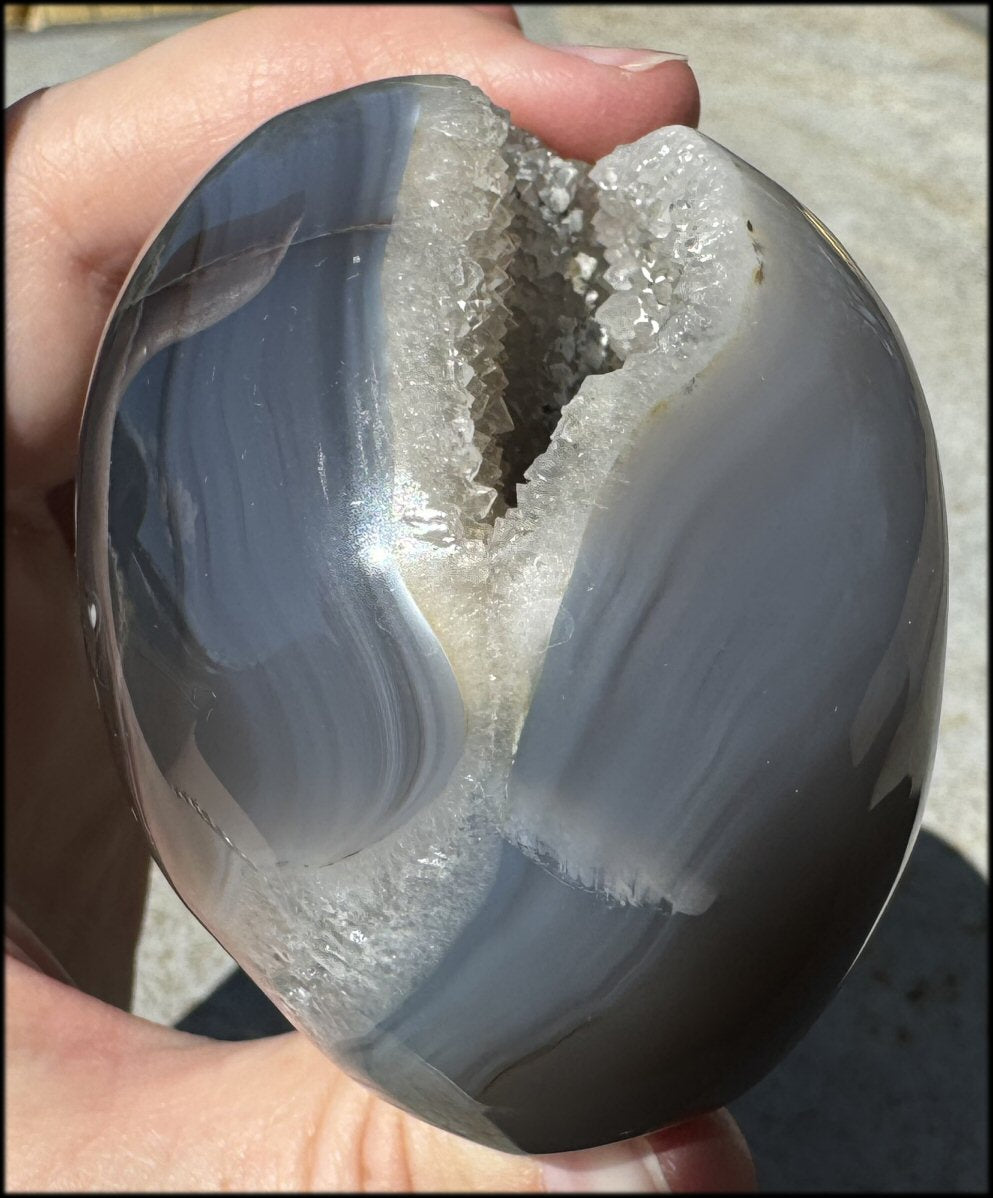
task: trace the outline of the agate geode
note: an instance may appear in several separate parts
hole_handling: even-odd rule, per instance
[[[347,1069],[421,1117],[495,1147],[550,1153],[629,1137],[719,1106],[758,1080],[809,1027],[861,950],[911,850],[934,751],[945,635],[946,533],[934,437],[914,369],[886,311],[833,235],[784,191],[699,132],[665,127],[590,167],[558,158],[462,80],[426,77],[373,83],[283,113],[246,138],[201,181],[152,242],[123,289],[95,368],[82,434],[78,539],[85,626],[100,695],[157,860],[190,908],[297,1026]]]

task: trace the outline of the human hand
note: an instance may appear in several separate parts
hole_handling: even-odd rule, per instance
[[[7,516],[8,902],[80,989],[15,960],[7,961],[8,1177],[13,1189],[537,1190],[552,1183],[534,1159],[496,1153],[412,1119],[354,1083],[298,1034],[248,1044],[214,1043],[126,1015],[148,865],[147,850],[112,762],[87,671],[79,623],[71,547],[71,500],[77,431],[89,370],[107,314],[140,247],[207,168],[254,127],[281,110],[370,79],[443,72],[466,77],[562,154],[591,159],[664,123],[696,123],[698,93],[691,72],[679,61],[631,72],[527,42],[509,8],[254,8],[206,23],[107,70],[49,90],[12,113],[7,144]],[[671,1189],[742,1189],[752,1185],[751,1160],[731,1118],[724,1111],[643,1140],[582,1155],[595,1174],[559,1174],[559,1188],[628,1189],[662,1176]]]

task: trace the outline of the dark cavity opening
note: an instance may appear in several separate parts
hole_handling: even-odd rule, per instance
[[[511,317],[499,363],[507,379],[503,397],[514,427],[498,436],[502,467],[494,513],[517,504],[517,488],[525,482],[525,471],[548,447],[563,406],[575,395],[586,376],[617,370],[622,363],[606,344],[606,337],[594,317],[594,308],[606,298],[607,288],[599,279],[606,266],[592,229],[595,191],[580,168],[571,201],[563,204],[568,192],[553,178],[537,175],[525,145],[511,137],[505,150],[515,181],[508,199],[513,214],[509,232],[518,248],[507,270],[511,283],[504,300]]]

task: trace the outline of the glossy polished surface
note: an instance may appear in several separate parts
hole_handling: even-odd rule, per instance
[[[158,860],[187,904],[292,1019],[347,1068],[419,1115],[489,1144],[535,1152],[569,1150],[639,1134],[725,1103],[759,1079],[807,1029],[859,953],[897,879],[915,836],[934,749],[943,658],[947,568],[941,487],[932,431],[913,367],[885,312],[840,245],[787,193],[701,136],[672,134],[672,156],[702,156],[730,197],[715,218],[744,265],[728,286],[727,329],[697,360],[689,324],[685,377],[662,378],[666,354],[636,353],[619,333],[567,411],[547,463],[582,441],[585,409],[612,402],[626,437],[598,477],[593,443],[581,463],[543,472],[587,504],[572,547],[554,507],[490,533],[446,521],[441,482],[413,523],[397,504],[413,457],[406,413],[434,401],[417,370],[445,370],[440,316],[415,327],[426,348],[400,357],[404,230],[420,228],[413,188],[451,103],[473,147],[492,120],[456,81],[430,78],[369,85],[283,114],[244,141],[199,184],[148,249],[119,300],[94,373],[82,435],[78,540],[84,623],[101,698]],[[674,312],[691,320],[696,248],[671,272]],[[563,582],[544,616],[546,558],[559,560]],[[437,169],[441,207],[454,204],[459,176]],[[501,339],[488,316],[472,366]],[[602,163],[593,172],[606,213],[612,177]],[[433,232],[420,270],[448,252]],[[625,247],[606,241],[616,280]],[[519,489],[541,496],[541,468]],[[704,328],[723,327],[719,296]],[[643,408],[625,417],[627,396],[645,395]],[[538,652],[525,648],[547,618]]]

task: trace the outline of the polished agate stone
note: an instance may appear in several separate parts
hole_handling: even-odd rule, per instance
[[[369,84],[283,113],[254,132],[208,172],[150,244],[120,295],[95,366],[82,433],[77,532],[83,618],[100,697],[156,859],[187,905],[292,1021],[347,1070],[419,1117],[497,1148],[544,1153],[588,1147],[666,1126],[734,1099],[773,1067],[817,1017],[865,944],[911,851],[935,747],[945,635],[947,559],[943,501],[934,438],[917,377],[892,321],[837,239],[783,190],[701,133],[664,127],[593,166],[561,160],[460,79],[424,76]]]

